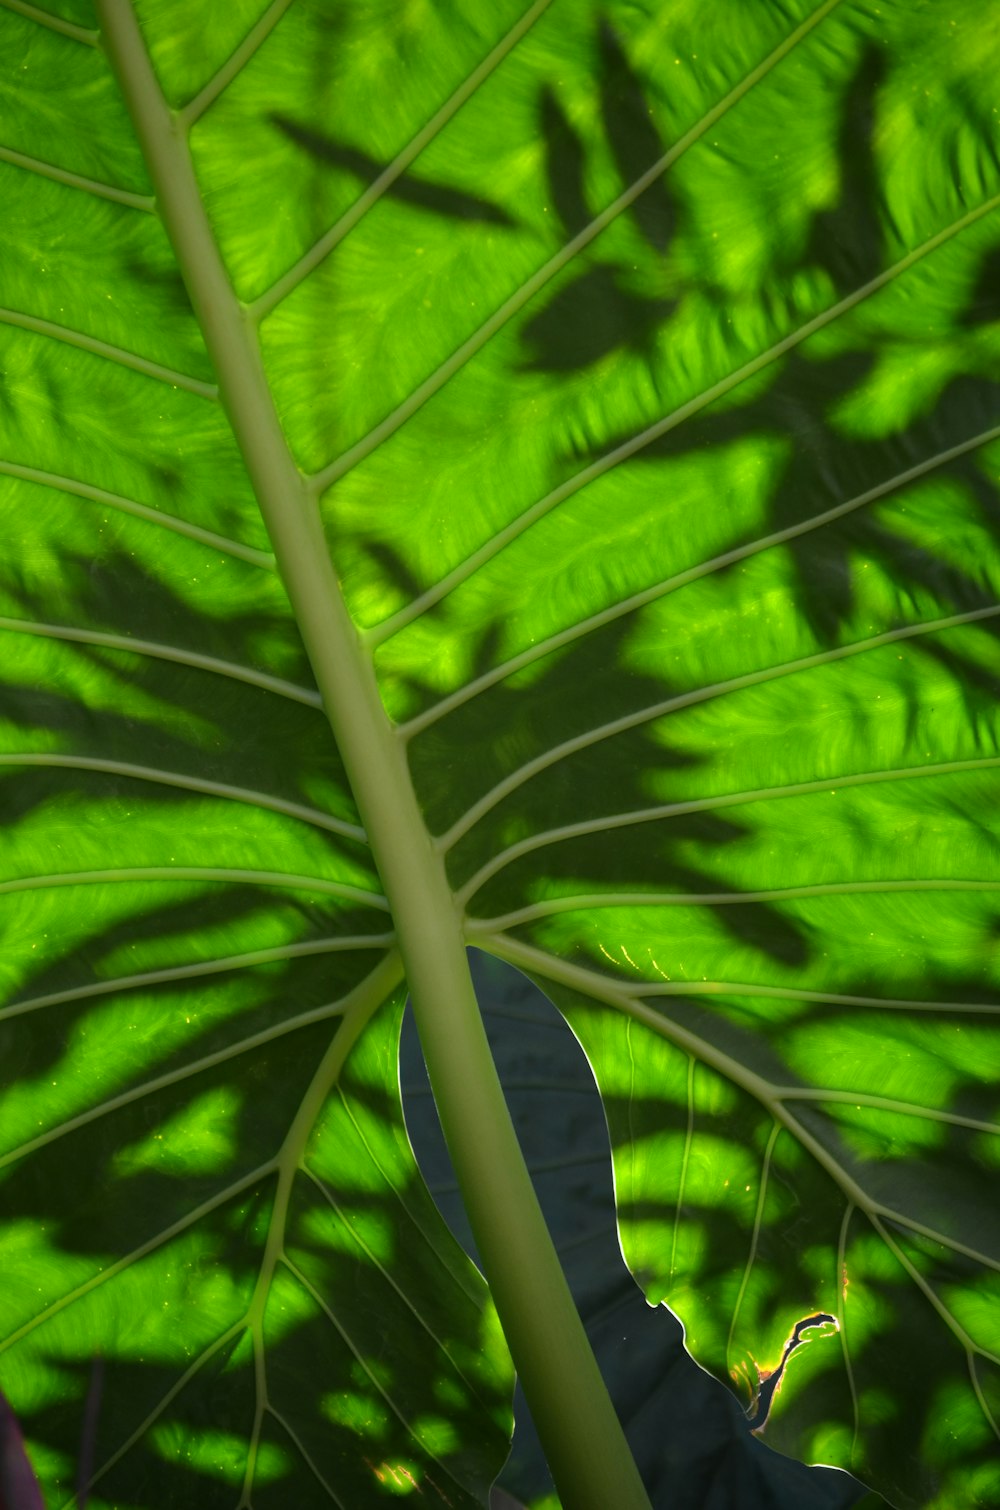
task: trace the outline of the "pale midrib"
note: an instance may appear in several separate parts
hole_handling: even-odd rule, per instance
[[[1000,425],[979,434],[881,482],[860,495],[808,519],[732,549],[664,579],[537,642],[444,697],[402,726],[408,739],[499,682],[548,655],[692,583],[760,553],[817,530],[869,504],[886,497],[955,460],[1000,439]],[[381,633],[390,620],[368,632],[370,641],[377,646],[397,630]]]
[[[468,919],[466,932],[472,941],[562,913],[623,907],[634,908],[654,907],[707,908],[781,902],[840,895],[885,894],[946,891],[977,892],[1000,891],[1000,880],[924,878],[920,879],[835,882],[755,890],[708,893],[604,892],[559,897],[528,905],[494,917]]]
[[[240,954],[110,978],[85,986],[75,987],[20,1001],[0,1010],[0,1021],[71,1002],[170,983],[329,953],[373,949],[387,949],[394,944],[394,933],[347,935],[247,952]]]
[[[75,24],[49,12],[43,10],[25,0],[2,0],[2,8],[23,16],[50,30],[87,46],[96,47],[99,42],[99,33]]]
[[[79,190],[133,209],[151,213],[155,210],[155,198],[150,195],[142,195],[96,181],[7,147],[0,146],[0,162],[4,162],[52,180],[68,187]]]
[[[178,113],[178,119],[182,126],[188,129],[205,114],[261,47],[290,6],[293,0],[273,0],[264,13],[253,26],[226,61],[203,87]]]
[[[436,584],[395,615],[367,633],[376,644],[389,637],[442,600],[552,510],[590,484],[785,355],[866,300],[932,252],[1000,206],[1000,195],[994,196],[934,235],[893,265],[685,403],[559,485],[499,531]]]
[[[100,758],[44,752],[14,753],[0,754],[0,766],[47,768],[89,771],[118,775],[131,779],[239,802],[301,821],[313,826],[362,843],[367,842],[363,829],[315,809],[266,793],[221,782],[133,763]]]
[[[57,341],[166,384],[172,388],[180,388],[206,400],[217,401],[218,393],[214,384],[197,379],[98,338],[42,318],[5,308],[0,308],[0,323]]]
[[[491,949],[498,957],[606,1005],[643,1024],[689,1055],[693,1055],[756,1100],[776,1122],[780,1122],[832,1178],[849,1202],[858,1209],[882,1232],[881,1220],[892,1221],[940,1245],[971,1258],[992,1269],[1000,1271],[1000,1262],[870,1197],[823,1144],[798,1121],[781,1099],[779,1088],[694,1033],[618,990],[615,984],[585,969],[506,936],[494,936],[490,941]],[[970,1345],[984,1356],[992,1356],[970,1341]],[[946,1319],[951,1313],[939,1307]]]
[[[687,800],[571,824],[531,836],[500,852],[469,879],[456,893],[456,899],[462,907],[493,876],[524,855],[569,840],[700,812],[821,793],[835,794],[842,789],[1000,767],[1000,756],[934,763],[922,766],[863,772],[752,790],[720,794],[705,798]]]
[[[211,656],[155,642],[104,632],[0,616],[0,630],[89,645],[165,661],[237,680],[312,708],[322,708],[322,700],[318,692],[265,673]]]
[[[509,320],[566,265],[586,247],[703,136],[839,4],[841,0],[826,0],[796,29],[656,162],[517,290],[514,294],[392,413],[359,442],[312,477],[314,491],[322,492],[381,445],[454,376]]]
[[[25,876],[0,883],[0,895],[59,886],[153,882],[194,882],[236,884],[280,887],[333,896],[366,905],[383,912],[388,912],[388,904],[384,896],[350,885],[315,876],[247,868],[176,866],[134,866]]]
[[[281,277],[263,294],[250,304],[249,311],[257,322],[263,321],[329,254],[355,227],[474,94],[550,4],[553,0],[535,0],[528,10],[405,147],[341,218]]]
[[[51,488],[139,518],[146,522],[162,527],[210,548],[266,570],[275,571],[273,555],[196,525],[153,507],[83,482],[31,466],[0,460],[0,473],[26,482]]]
[[[585,749],[673,712],[745,689],[882,648],[887,645],[976,623],[1000,615],[1000,604],[934,620],[907,625],[861,640],[727,679],[721,682],[684,693],[606,723],[562,743],[528,762],[502,780],[467,809],[464,815],[436,839],[439,848],[445,852],[501,801],[544,770]]]

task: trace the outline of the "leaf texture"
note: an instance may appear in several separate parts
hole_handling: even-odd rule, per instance
[[[992,1506],[1000,1496],[1000,1286],[997,787],[1000,166],[994,97],[1000,34],[981,6],[835,0],[690,5],[452,0],[429,6],[137,0],[135,12],[303,486],[319,513],[336,577],[452,886],[468,940],[530,973],[561,1007],[591,1060],[609,1118],[623,1254],[651,1302],[676,1309],[696,1358],[734,1384],[773,1446],[857,1471],[900,1507]],[[0,498],[19,548],[1,563],[4,1073],[3,1379],[51,1505],[71,1505],[81,1413],[95,1356],[106,1372],[91,1505],[361,1505],[418,1488],[435,1503],[481,1505],[504,1455],[510,1366],[483,1285],[449,1239],[421,1184],[402,1126],[395,1060],[404,971],[372,848],[326,717],[218,381],[138,143],[86,0],[7,4],[0,11],[8,75],[0,152],[10,248],[0,268]],[[800,1322],[817,1317],[769,1400],[759,1405]]]

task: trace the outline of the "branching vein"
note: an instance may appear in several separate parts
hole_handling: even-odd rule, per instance
[[[704,798],[686,800],[570,824],[530,836],[499,852],[466,882],[456,894],[457,901],[464,906],[487,881],[516,860],[539,849],[580,837],[673,818],[688,814],[878,783],[954,774],[961,771],[1000,768],[1000,757],[983,757],[978,759],[949,761],[917,766],[830,776],[821,780],[788,783],[780,786],[721,794]]]
[[[544,657],[673,592],[771,548],[814,531],[908,486],[919,478],[985,446],[1000,438],[1000,426],[985,431],[892,477],[852,499],[805,520],[725,552],[664,579],[529,646],[525,650],[480,674],[471,682],[456,690],[406,725],[411,734],[445,716],[456,707]],[[378,646],[419,615],[410,612],[411,605],[366,633],[370,643]]]
[[[351,231],[455,115],[502,61],[553,0],[534,0],[520,20],[467,78],[463,83],[340,219],[280,278],[249,307],[252,317],[261,321],[308,276]],[[340,463],[332,463],[313,480],[317,490],[327,486],[328,473]]]
[[[316,475],[312,482],[318,491],[329,486],[382,444],[440,389],[562,269],[578,255],[678,159],[762,79],[839,4],[841,0],[826,0],[791,34],[641,176],[518,289],[515,293],[391,414],[358,443]],[[471,570],[481,563],[473,556]],[[452,589],[448,585],[438,596]],[[500,545],[508,543],[501,535]]]
[[[158,509],[95,486],[37,468],[0,460],[0,474],[54,489],[136,517],[179,534],[215,550],[268,570],[275,570],[273,555],[194,524]]]
[[[432,587],[372,633],[376,639],[384,639],[438,603],[549,512],[588,485],[669,432],[776,361],[889,284],[929,254],[1000,206],[1000,194],[968,212],[872,279],[659,420],[586,467],[537,501]],[[342,458],[342,469],[367,442],[361,442]],[[321,476],[327,481],[335,480],[334,467]],[[418,388],[410,402],[413,409],[422,390]]]
[[[205,671],[246,683],[311,707],[320,708],[322,704],[319,692],[251,668],[178,647],[117,634],[0,616],[0,629],[73,643],[84,644],[156,659]]]
[[[587,748],[676,711],[755,686],[877,650],[888,645],[992,619],[1000,615],[1000,604],[930,621],[904,625],[866,639],[824,650],[804,657],[737,676],[678,695],[606,723],[563,742],[529,761],[499,782],[467,810],[436,842],[444,850],[448,849],[501,801],[544,770]],[[413,725],[402,725],[401,734],[407,735]]]
[[[313,826],[365,844],[366,836],[362,828],[315,809],[270,794],[185,774],[122,761],[49,752],[23,752],[0,755],[0,767],[31,767],[91,771],[122,776],[131,779],[240,802],[305,822]]]
[[[99,34],[97,30],[85,28],[42,9],[26,0],[2,0],[2,7],[12,12],[20,14],[42,26],[82,44],[90,46],[98,46]]]
[[[181,388],[199,397],[210,400],[218,400],[218,391],[215,385],[176,371],[137,354],[71,328],[62,326],[51,321],[5,308],[0,308],[0,323],[53,339],[137,372],[175,388]]]
[[[58,182],[64,185],[131,208],[151,213],[156,209],[154,196],[136,193],[96,181],[9,148],[0,146],[0,162],[4,162]]]

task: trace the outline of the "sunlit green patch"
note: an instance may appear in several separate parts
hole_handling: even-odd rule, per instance
[[[362,1391],[376,1387],[383,1391],[391,1390],[394,1380],[393,1367],[374,1358],[366,1358],[363,1362],[357,1359],[351,1362],[349,1371],[351,1379]]]
[[[87,1362],[100,1353],[110,1369],[116,1359],[148,1363],[188,1364],[242,1316],[252,1286],[251,1263],[244,1274],[235,1274],[220,1260],[218,1239],[209,1231],[197,1226],[123,1268],[110,1283],[100,1277],[106,1265],[99,1265],[72,1305],[53,1314],[36,1335],[48,1358]],[[63,1293],[72,1289],[63,1279]]]
[[[37,1478],[43,1483],[51,1481],[67,1485],[73,1482],[77,1469],[77,1463],[73,1457],[32,1436],[29,1431],[25,1438],[25,1446],[29,1460]]]
[[[344,1391],[322,1395],[320,1402],[320,1410],[332,1423],[371,1440],[381,1440],[387,1435],[392,1418],[391,1410],[371,1387],[369,1393],[359,1393]]]
[[[340,1097],[329,1101],[324,1109],[312,1138],[307,1158],[309,1166],[335,1189],[347,1193],[385,1193],[390,1189],[403,1189],[411,1174],[402,1157],[398,1129],[356,1098]]]
[[[302,904],[271,894],[266,907],[249,907],[243,915],[233,909],[217,921],[208,907],[198,926],[175,931],[164,928],[156,936],[138,939],[119,949],[110,950],[102,966],[108,975],[129,974],[141,971],[217,960],[297,943],[307,931],[308,919]],[[324,902],[331,915],[330,933],[335,931],[334,917],[340,905],[333,897]],[[194,894],[210,899],[215,893],[208,887]],[[168,897],[165,885],[155,895]],[[198,984],[199,993],[205,989],[203,977]]]
[[[442,1376],[435,1379],[432,1385],[432,1392],[436,1401],[444,1408],[454,1413],[467,1409],[469,1398],[468,1392],[453,1378]]]
[[[960,1464],[970,1448],[986,1445],[992,1438],[990,1425],[979,1410],[972,1408],[968,1391],[963,1382],[956,1379],[942,1383],[935,1391],[933,1409],[928,1411],[921,1443],[921,1451],[928,1461],[956,1464]]]
[[[678,1285],[684,1284],[684,1276],[698,1273],[709,1250],[708,1238],[703,1226],[689,1217],[679,1220],[673,1230],[656,1220],[636,1220],[624,1212],[619,1217],[619,1229],[623,1251],[632,1270],[639,1276],[647,1300],[654,1305],[666,1301],[675,1306]]]
[[[830,1102],[823,1108],[837,1125],[839,1135],[846,1146],[861,1160],[876,1162],[912,1158],[918,1150],[927,1151],[944,1146],[947,1140],[947,1128],[945,1124],[920,1115],[918,1107],[911,1116],[864,1106]]]
[[[248,975],[220,982],[199,983],[198,998],[180,1002],[174,995],[148,990],[118,994],[93,1007],[73,1026],[61,1061],[43,1077],[33,1082],[24,1078],[10,1087],[3,1103],[3,1126],[14,1147],[105,1101],[146,1074],[151,1076],[178,1047],[187,1048],[192,1058],[198,1057],[198,1039],[220,1021],[260,1002],[266,994],[265,984]]]
[[[414,1436],[432,1457],[441,1458],[457,1450],[460,1445],[459,1434],[453,1422],[441,1416],[424,1415],[416,1418],[411,1422],[411,1429]]]
[[[321,1307],[312,1294],[286,1266],[279,1264],[274,1271],[266,1298],[264,1316],[264,1331],[267,1344],[274,1345],[300,1327],[316,1322],[321,1313]]]
[[[992,1270],[977,1276],[975,1280],[967,1279],[964,1285],[948,1284],[941,1286],[941,1296],[955,1320],[975,1344],[992,1353],[1000,1352],[1000,1274]]]
[[[854,1239],[850,1244],[848,1254],[849,1271],[853,1270],[862,1283],[876,1284],[882,1282],[898,1283],[902,1277],[902,1271],[898,1260],[884,1241],[874,1233],[869,1233]],[[856,1216],[855,1221],[861,1224],[861,1218]]]
[[[509,1432],[512,1428],[510,1400],[513,1383],[509,1350],[498,1314],[490,1296],[486,1293],[478,1324],[478,1340],[474,1346],[457,1337],[448,1339],[448,1353],[456,1369],[465,1380],[477,1380],[499,1394],[499,1401],[491,1410],[494,1420],[502,1431]]]
[[[90,1256],[69,1253],[62,1247],[60,1223],[22,1220],[8,1223],[0,1232],[0,1270],[4,1275],[5,1318],[10,1336],[24,1324],[30,1325],[66,1293],[91,1282],[111,1260],[107,1254],[97,1253]]]
[[[220,1172],[230,1165],[237,1154],[236,1121],[244,1099],[242,1093],[230,1086],[217,1088],[197,1098],[140,1142],[122,1147],[114,1156],[112,1168],[119,1177],[127,1178],[145,1170],[154,1169],[175,1177]]]
[[[715,1136],[700,1128],[688,1161],[685,1188],[685,1201],[696,1206],[703,1203],[708,1208],[726,1206],[729,1210],[748,1215],[752,1222],[759,1179],[759,1165],[752,1152],[721,1137]]]
[[[177,1423],[165,1423],[153,1427],[148,1438],[155,1452],[166,1461],[179,1463],[235,1487],[242,1484],[246,1470],[248,1443],[247,1438],[201,1426],[196,1434],[188,1426]],[[290,1453],[273,1443],[261,1440],[258,1444],[254,1464],[254,1481],[268,1483],[286,1476],[293,1465]]]
[[[386,1213],[353,1207],[348,1203],[341,1203],[339,1213],[317,1205],[305,1213],[299,1220],[296,1235],[302,1240],[308,1239],[321,1246],[345,1253],[357,1260],[361,1255],[385,1265],[391,1264],[397,1249],[395,1228]]]
[[[927,1510],[952,1510],[955,1505],[988,1505],[995,1500],[1000,1492],[1000,1471],[995,1463],[984,1463],[968,1467],[954,1467],[948,1479],[948,1486],[941,1495],[937,1495],[928,1503]]]
[[[403,1496],[420,1491],[422,1471],[418,1464],[398,1460],[391,1462],[383,1462],[372,1468],[377,1483],[384,1491],[397,1496]]]
[[[824,1422],[810,1433],[806,1459],[811,1463],[823,1465],[839,1465],[851,1463],[853,1432],[850,1427],[831,1422]]]

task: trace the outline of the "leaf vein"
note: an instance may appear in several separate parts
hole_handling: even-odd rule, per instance
[[[841,0],[825,0],[787,38],[615,200],[511,295],[477,331],[471,336],[394,411],[359,442],[312,477],[315,491],[323,491],[382,444],[457,373],[528,301],[625,210],[691,146],[777,65]]]
[[[367,843],[367,836],[362,828],[316,809],[269,794],[183,773],[122,761],[52,752],[21,752],[0,755],[0,767],[32,767],[100,772],[244,803],[308,823],[313,826],[362,843]]]
[[[216,385],[192,377],[100,339],[48,320],[0,306],[0,323],[61,342],[176,388],[181,388],[199,397],[214,401],[219,397]]]
[[[177,647],[128,636],[8,617],[0,615],[0,630],[95,646],[153,658],[234,679],[311,707],[321,708],[322,701],[318,692],[248,667]]]
[[[50,488],[118,510],[167,529],[214,549],[270,571],[276,570],[273,555],[196,525],[153,507],[91,485],[37,468],[16,463],[0,460],[0,474]]]
[[[435,840],[445,852],[499,802],[544,770],[585,749],[673,712],[746,689],[883,648],[887,645],[994,618],[1000,615],[1000,606],[995,604],[959,614],[898,627],[868,638],[767,667],[684,693],[598,726],[560,744],[529,761],[496,784],[493,788],[469,807],[464,815]],[[410,725],[401,725],[400,734],[407,737]]]
[[[114,202],[129,208],[151,213],[155,211],[155,200],[153,196],[140,194],[96,181],[7,147],[0,146],[0,162],[4,162],[68,186]]]

